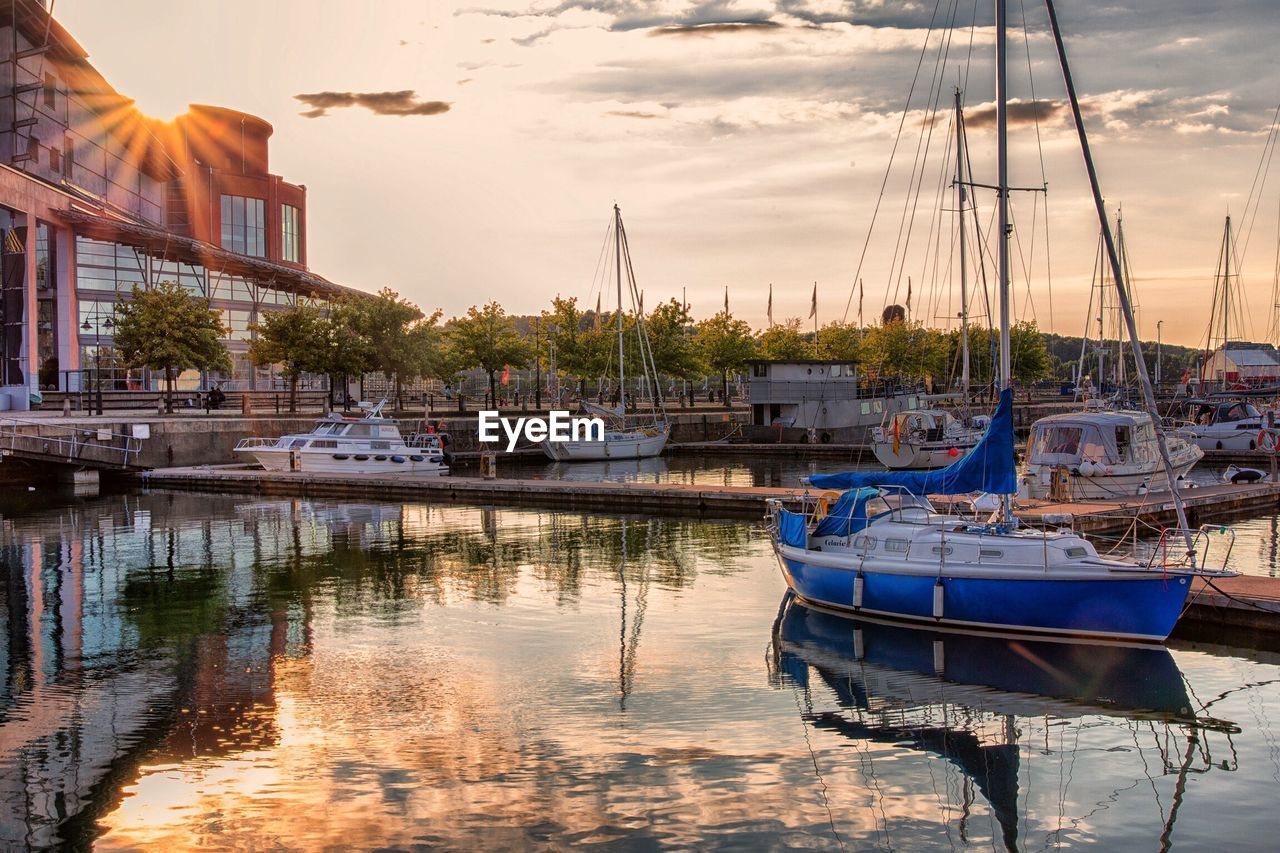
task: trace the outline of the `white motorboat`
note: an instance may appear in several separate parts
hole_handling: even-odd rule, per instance
[[[1032,426],[1019,486],[1019,496],[1028,498],[1064,500],[1134,496],[1146,491],[1164,491],[1169,489],[1168,477],[1161,459],[1154,428],[1148,413],[1128,410],[1105,410],[1054,415],[1039,419]],[[1193,443],[1173,433],[1165,438],[1176,479],[1181,479],[1205,454]]]
[[[1188,402],[1188,410],[1192,410],[1191,423],[1179,428],[1178,433],[1204,450],[1252,451],[1258,448],[1260,434],[1263,430],[1263,415],[1255,406],[1243,401],[1217,400],[1193,400]]]
[[[655,396],[646,415],[627,417],[625,400],[613,409],[586,403],[582,407],[606,420],[606,427],[601,437],[592,436],[580,440],[552,442],[548,437],[540,445],[548,458],[558,462],[596,461],[614,459],[635,459],[653,457],[662,453],[670,434],[670,426],[666,419],[660,398]],[[624,268],[635,312],[635,331],[644,374],[650,389],[659,388],[653,362],[652,352],[645,325],[642,298],[637,289],[619,206],[615,204],[613,226],[617,297],[616,322],[619,390],[625,398],[626,381],[625,358],[625,333],[623,321],[623,290]]]
[[[883,425],[872,430],[872,448],[878,461],[890,469],[930,469],[948,466],[978,443],[991,419],[985,416],[977,416],[966,422],[941,409],[920,409],[897,413]]]
[[[335,412],[318,421],[309,433],[284,435],[277,438],[244,438],[234,451],[251,456],[268,471],[300,471],[330,474],[442,475],[448,473],[448,459],[439,434],[417,434],[408,442],[401,436],[397,422],[381,415],[384,400],[373,406],[361,404],[364,414],[360,417],[346,417]]]

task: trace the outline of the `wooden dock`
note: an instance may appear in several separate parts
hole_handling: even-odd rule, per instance
[[[244,466],[201,466],[152,470],[140,476],[147,486],[205,491],[394,499],[421,499],[574,509],[738,517],[763,515],[768,498],[797,498],[807,491],[802,488],[619,482],[588,482],[542,479],[487,479],[454,476],[412,478],[375,475],[328,475],[299,472],[270,472]],[[1040,501],[1020,502],[1015,514],[1030,525],[1051,527],[1066,526],[1090,534],[1125,534],[1136,519],[1149,526],[1171,526],[1175,519],[1171,494],[1155,492],[1141,497],[1059,503]],[[1244,485],[1225,484],[1185,489],[1182,494],[1191,523],[1198,524],[1210,518],[1275,508],[1280,502],[1280,484],[1260,483]],[[935,499],[940,508],[948,507],[948,498]]]

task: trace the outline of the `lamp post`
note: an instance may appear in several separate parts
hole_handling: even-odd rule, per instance
[[[81,330],[87,332],[93,330],[95,339],[95,372],[96,395],[96,414],[100,416],[104,414],[104,406],[101,373],[101,354],[102,344],[101,340],[103,328],[110,330],[115,326],[109,317],[99,324],[99,313],[100,303],[94,302],[94,321],[92,325],[87,318],[81,326]]]

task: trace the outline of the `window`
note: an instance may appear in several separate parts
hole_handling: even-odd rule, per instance
[[[225,249],[242,254],[258,257],[265,257],[265,204],[262,199],[222,194],[221,199],[221,245]]]
[[[45,107],[52,109],[56,103],[56,80],[53,74],[47,72],[44,77],[43,86],[43,99]]]
[[[69,178],[73,178],[74,160],[74,139],[70,136],[64,137],[63,176]]]
[[[942,555],[949,556],[953,554],[954,550],[953,546],[948,545],[944,546],[934,546],[931,548],[931,552],[936,555]]]
[[[909,547],[908,541],[904,539],[885,539],[885,550],[889,552],[895,552],[904,553],[908,551]]]
[[[62,170],[61,153],[59,149],[55,148],[49,148],[49,167],[52,172],[61,174]]]
[[[1073,559],[1086,557],[1088,553],[1086,547],[1076,546],[1074,547],[1069,547],[1065,549],[1066,556]]]
[[[986,558],[999,559],[1003,557],[1003,551],[998,549],[985,548],[981,548],[979,552],[980,558]]]
[[[297,263],[301,263],[299,219],[299,208],[284,203],[281,207],[281,258],[285,261]]]
[[[877,538],[863,535],[856,538],[854,544],[856,548],[862,549],[868,551],[873,550],[877,545]]]

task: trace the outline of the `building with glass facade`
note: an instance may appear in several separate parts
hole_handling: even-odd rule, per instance
[[[112,389],[158,389],[158,377],[124,369],[112,349],[113,306],[131,297],[134,288],[172,280],[205,297],[222,313],[234,366],[231,375],[184,375],[182,385],[190,389],[218,382],[232,389],[271,389],[284,385],[270,368],[253,369],[246,356],[254,322],[264,313],[307,301],[323,303],[349,291],[309,271],[307,266],[306,187],[286,182],[268,168],[271,125],[259,118],[226,108],[196,105],[170,123],[145,118],[129,99],[115,91],[88,61],[88,54],[37,0],[12,0],[0,5],[0,276],[0,404],[23,409],[33,390],[81,390],[101,375]]]

